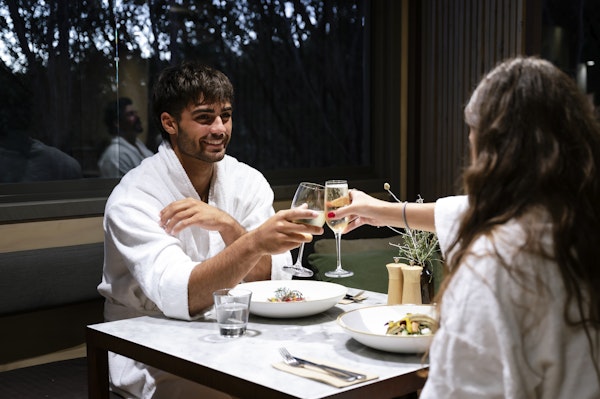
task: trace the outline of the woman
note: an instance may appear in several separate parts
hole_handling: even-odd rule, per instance
[[[435,204],[403,204],[380,201],[358,191],[351,191],[352,204],[335,212],[335,217],[359,217],[349,225],[347,232],[363,224],[405,226],[437,232],[449,272],[438,295],[441,324],[430,349],[430,373],[420,398],[598,398],[600,394],[600,270],[597,247],[600,242],[600,126],[594,116],[593,106],[572,80],[550,63],[536,58],[515,58],[500,64],[481,81],[465,110],[465,119],[470,129],[471,163],[464,172],[463,183],[466,196],[439,199]]]

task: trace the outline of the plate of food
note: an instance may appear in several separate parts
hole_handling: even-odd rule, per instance
[[[288,318],[303,317],[321,313],[336,305],[345,295],[347,291],[346,287],[338,284],[320,281],[308,280],[267,280],[239,284],[239,287],[251,290],[252,294],[250,313],[259,316],[275,318]]]
[[[426,352],[437,329],[437,325],[435,307],[431,305],[380,305],[351,310],[338,316],[337,322],[352,338],[366,346],[383,351],[399,353],[422,353]]]

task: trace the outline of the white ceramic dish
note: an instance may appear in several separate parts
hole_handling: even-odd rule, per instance
[[[357,341],[369,347],[383,351],[399,353],[424,353],[428,348],[434,335],[424,336],[410,336],[386,335],[387,326],[385,324],[389,321],[395,321],[405,317],[408,313],[417,314],[425,314],[435,318],[435,308],[430,305],[383,305],[361,308],[346,312],[338,316],[337,321],[340,326]]]
[[[250,308],[250,313],[259,316],[275,318],[290,318],[310,316],[325,311],[334,306],[344,297],[347,291],[346,287],[338,284],[326,282],[309,280],[268,280],[240,284],[239,287],[248,289],[252,291],[252,296]],[[274,297],[277,289],[282,287],[300,291],[304,297],[306,301],[294,302],[271,302],[267,299]]]

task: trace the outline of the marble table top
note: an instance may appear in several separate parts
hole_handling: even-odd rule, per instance
[[[378,379],[361,383],[371,384],[421,369],[427,366],[421,355],[409,355],[384,352],[369,348],[352,339],[336,322],[337,316],[346,311],[360,307],[386,304],[387,295],[366,291],[367,299],[360,303],[338,304],[325,312],[309,317],[289,319],[274,319],[250,315],[247,334],[239,338],[220,338],[216,321],[210,312],[202,319],[189,322],[164,318],[143,317],[87,326],[92,329],[166,353],[211,369],[268,387],[295,398],[315,399],[327,397],[345,390],[350,390],[358,385],[338,388],[276,369],[271,365],[282,360],[277,349],[285,347],[296,356],[328,361],[377,375]]]

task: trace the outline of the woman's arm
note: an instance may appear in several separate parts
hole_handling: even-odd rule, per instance
[[[349,232],[362,225],[368,224],[374,226],[390,226],[404,228],[408,227],[414,229],[435,232],[434,215],[435,203],[407,203],[389,202],[377,199],[359,190],[352,189],[349,192],[351,204],[337,210],[331,214],[327,215],[328,218],[336,218],[348,217],[350,222],[344,233]]]

